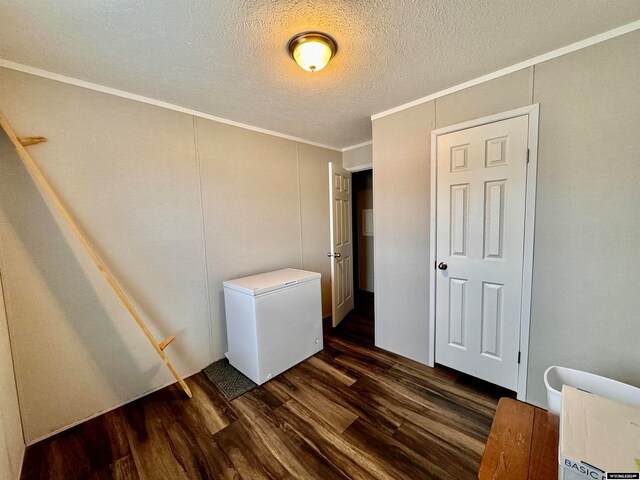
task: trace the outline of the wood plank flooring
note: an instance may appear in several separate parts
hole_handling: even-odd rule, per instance
[[[433,369],[373,347],[373,300],[371,295],[361,294],[355,309],[335,330],[325,326],[325,347],[323,351],[260,387],[228,403],[202,373],[186,379],[195,396],[189,401],[176,385],[169,387],[68,430],[27,449],[22,479],[341,479],[475,479],[499,396],[514,396],[509,392],[442,367]]]

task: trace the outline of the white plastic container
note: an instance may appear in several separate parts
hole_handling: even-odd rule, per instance
[[[569,368],[556,366],[551,366],[545,371],[544,380],[547,391],[547,399],[548,411],[553,414],[559,416],[561,411],[561,393],[563,384],[582,390],[628,405],[634,406],[640,408],[640,389],[636,387],[611,379],[593,374]]]

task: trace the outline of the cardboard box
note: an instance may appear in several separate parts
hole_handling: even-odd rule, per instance
[[[640,479],[640,409],[626,405],[565,385],[562,390],[562,411],[560,423],[559,462],[559,480],[579,480]]]

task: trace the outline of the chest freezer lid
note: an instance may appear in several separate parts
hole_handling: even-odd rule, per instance
[[[226,281],[223,284],[225,288],[236,290],[246,294],[254,296],[288,287],[294,285],[311,281],[321,277],[320,273],[301,270],[297,269],[288,268],[280,270]]]

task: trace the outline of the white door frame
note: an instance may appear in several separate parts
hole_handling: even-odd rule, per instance
[[[535,210],[537,172],[539,104],[532,105],[504,112],[445,127],[432,131],[431,138],[431,160],[430,237],[430,262],[429,266],[431,270],[429,298],[430,302],[429,323],[429,333],[431,341],[428,362],[428,366],[435,366],[436,290],[436,253],[437,225],[436,221],[437,203],[437,137],[446,134],[512,118],[527,115],[529,120],[528,135],[528,160],[526,186],[524,248],[522,290],[522,300],[520,318],[520,361],[518,368],[517,399],[525,400],[526,394],[529,348],[530,319],[532,283]]]

